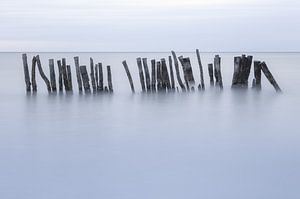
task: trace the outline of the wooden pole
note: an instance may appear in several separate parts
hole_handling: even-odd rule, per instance
[[[69,84],[67,72],[66,59],[64,58],[62,58],[62,73],[63,81],[65,88],[65,90],[66,92],[70,90],[69,88]]]
[[[217,80],[217,85],[219,85],[220,89],[223,89],[223,85],[221,71],[221,59],[219,55],[216,55],[214,59],[214,63],[215,69]]]
[[[156,92],[156,68],[155,70],[156,66],[156,62],[155,59],[152,59],[151,62],[151,70],[152,68],[151,72],[152,70],[151,75],[151,86],[152,92]]]
[[[150,77],[147,61],[147,58],[143,58],[142,60],[145,73],[146,80],[146,84],[147,92],[151,92],[151,88]]]
[[[32,88],[33,92],[37,92],[37,88],[36,77],[36,57],[34,56],[33,55],[32,64],[31,76]]]
[[[140,83],[141,83],[142,91],[144,92],[146,91],[145,84],[144,74],[143,73],[142,62],[141,58],[137,58],[137,63],[139,71]]]
[[[182,90],[183,91],[185,91],[186,90],[184,85],[181,79],[180,74],[179,66],[176,54],[173,50],[172,53],[171,51],[174,60],[175,70],[176,70],[176,74],[178,82]]]
[[[39,56],[38,54],[36,57],[36,59],[39,72],[47,87],[48,92],[51,92],[51,87],[49,79],[47,78],[43,71],[41,63]]]
[[[49,59],[49,63],[50,77],[51,87],[53,92],[56,92],[57,91],[56,86],[56,80],[54,66],[54,59]]]
[[[167,67],[166,61],[163,57],[161,60],[161,67],[162,81],[163,89],[166,89],[166,87],[169,91],[171,88],[170,80]]]
[[[103,79],[103,72],[102,63],[98,63],[99,73],[99,88],[100,92],[103,92],[104,88]]]
[[[89,76],[85,65],[81,65],[83,66],[80,66],[80,70],[81,76],[83,83],[83,85],[85,93],[90,93],[91,90],[90,89]]]
[[[250,74],[252,64],[253,56],[247,56],[246,63],[246,67],[244,79],[244,82],[248,88],[248,81]]]
[[[111,68],[108,64],[107,69],[107,74],[108,84],[109,92],[111,92],[112,94],[113,90],[112,77]]]
[[[93,60],[94,59],[90,58],[90,67],[91,73],[90,71],[91,80],[93,91],[94,92],[96,92],[96,85],[94,71],[94,65]]]
[[[66,66],[67,72],[67,77],[68,81],[69,91],[72,91],[73,90],[72,81],[72,76],[71,69],[70,65],[68,65]]]
[[[76,74],[78,86],[79,92],[82,92],[82,81],[80,73],[79,64],[79,57],[77,56],[75,57],[74,58],[75,66],[76,70]]]
[[[97,92],[100,91],[99,82],[99,71],[98,66],[99,68],[98,64],[95,64],[95,76],[96,88]]]
[[[259,61],[254,61],[254,83],[253,87],[258,90],[261,90],[261,64],[260,66],[261,62]]]
[[[175,90],[175,83],[173,70],[172,57],[171,56],[167,57],[169,58],[169,66],[171,81],[171,88],[174,92]]]
[[[276,92],[281,92],[281,90],[279,86],[271,73],[267,66],[265,62],[262,62],[260,65],[261,69],[269,81],[273,86],[275,88]]]
[[[214,86],[214,74],[213,71],[214,73],[213,68],[213,64],[208,64],[208,69],[210,80],[210,86]]]
[[[30,77],[28,65],[27,59],[27,55],[25,53],[23,54],[22,55],[23,64],[24,74],[26,87],[26,91],[29,92],[31,91],[31,86]]]
[[[130,73],[128,66],[126,62],[126,61],[125,59],[122,63],[126,72],[128,79],[130,84],[131,90],[134,94],[135,91],[134,86],[131,74]]]
[[[196,49],[197,58],[199,66],[200,72],[200,79],[201,83],[200,85],[202,86],[200,86],[202,90],[205,90],[204,77],[203,72],[203,68],[200,55],[199,49]]]
[[[193,88],[194,90],[195,82],[194,78],[191,64],[190,59],[191,58],[183,58],[182,55],[179,59],[182,65],[182,66],[184,73],[184,78],[186,82],[187,87],[189,90],[190,86],[192,90]]]
[[[63,90],[63,73],[61,60],[59,60],[57,61],[59,73],[59,91],[62,92]]]
[[[238,87],[240,75],[238,74],[240,74],[241,60],[243,58],[239,57],[234,57],[234,70],[232,82],[232,88],[234,88]]]
[[[162,71],[161,66],[161,62],[157,62],[157,76],[156,74],[157,78],[157,89],[158,91],[162,91],[163,87],[162,74],[161,69]]]

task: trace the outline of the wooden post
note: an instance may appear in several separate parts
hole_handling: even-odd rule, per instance
[[[175,90],[175,85],[174,76],[172,62],[172,57],[171,56],[167,57],[169,58],[169,66],[171,81],[171,88],[174,92]]]
[[[96,88],[97,92],[100,91],[99,82],[99,71],[98,66],[99,68],[98,64],[95,64],[95,76]]]
[[[147,62],[147,58],[143,58],[142,60],[145,73],[146,80],[146,84],[147,92],[151,92],[150,77],[148,66]]]
[[[255,76],[253,83],[253,88],[258,89],[256,90],[261,90],[261,65],[260,67],[261,62],[259,61],[254,61],[254,78]]]
[[[37,92],[37,88],[36,77],[36,57],[34,56],[33,55],[32,64],[31,76],[32,88],[33,92]]]
[[[163,88],[165,91],[166,87],[169,91],[171,88],[171,87],[168,71],[166,61],[163,57],[161,60],[161,66],[162,82]]]
[[[155,66],[156,68],[156,63],[155,59],[152,59],[151,62],[151,70],[152,68],[151,72],[152,70],[151,75],[151,86],[152,92],[156,92],[156,73]]]
[[[128,79],[130,84],[131,90],[134,94],[135,91],[134,86],[131,74],[130,73],[128,66],[126,62],[126,61],[125,59],[122,63],[126,72]]]
[[[67,77],[68,81],[69,91],[72,91],[73,90],[72,83],[72,76],[71,69],[70,65],[68,65],[66,66],[67,72]]]
[[[69,88],[69,84],[67,72],[66,59],[64,58],[62,58],[62,75],[65,88],[65,90],[66,92],[70,90]]]
[[[157,90],[160,91],[163,89],[162,73],[161,70],[162,72],[161,66],[161,62],[157,62],[157,76],[156,74],[157,78]]]
[[[260,65],[261,69],[269,81],[273,86],[275,88],[276,92],[281,92],[281,90],[279,86],[271,73],[268,68],[265,62],[262,62]]]
[[[238,74],[240,74],[241,60],[243,58],[239,57],[234,57],[234,70],[232,82],[232,88],[236,88],[238,86],[239,82],[240,75]]]
[[[216,77],[217,81],[216,84],[219,85],[220,89],[223,89],[223,85],[221,71],[221,59],[219,55],[216,55],[214,59],[214,63],[216,76],[217,78]]]
[[[103,79],[103,72],[102,63],[98,63],[99,73],[99,88],[100,92],[103,92],[104,88]]]
[[[62,92],[63,90],[63,73],[61,60],[59,60],[57,61],[59,73],[59,91]]]
[[[137,58],[137,63],[139,71],[140,83],[141,83],[142,91],[145,92],[146,90],[145,86],[145,82],[142,66],[142,62],[141,58]]]
[[[200,84],[201,86],[199,87],[203,90],[205,90],[204,78],[203,75],[203,66],[202,66],[200,54],[198,49],[196,50],[197,58],[198,62],[200,71],[200,80],[201,84]]]
[[[27,59],[27,55],[25,53],[23,54],[22,55],[23,65],[25,80],[26,87],[26,91],[29,92],[31,91],[31,86],[30,77],[28,65]]]
[[[90,67],[91,73],[90,71],[91,80],[93,91],[94,92],[96,92],[96,85],[94,71],[94,65],[93,60],[94,59],[90,58]]]
[[[183,58],[182,55],[179,59],[182,65],[182,66],[184,73],[184,78],[186,82],[187,87],[189,90],[190,86],[192,90],[193,88],[194,90],[195,82],[194,78],[191,64],[190,59],[191,58]]]
[[[180,86],[182,90],[183,91],[185,91],[186,90],[184,85],[181,79],[180,74],[179,66],[178,62],[177,57],[174,51],[171,52],[174,60],[174,62],[176,73],[177,79]]]
[[[77,56],[78,57],[74,57],[75,66],[76,70],[76,74],[78,86],[79,92],[82,92],[82,81],[80,73],[79,64],[79,57]]]
[[[246,67],[245,71],[244,82],[248,88],[248,81],[250,74],[251,68],[253,57],[254,56],[247,56],[246,63]]]
[[[54,66],[54,59],[49,59],[49,63],[50,77],[51,87],[53,92],[56,92],[57,91],[56,86],[56,80]]]
[[[38,54],[36,57],[36,59],[39,72],[47,87],[48,92],[51,92],[51,87],[50,82],[44,73],[42,67],[41,62]]]
[[[214,79],[213,68],[213,64],[208,64],[208,69],[210,80],[210,86],[214,86]]]
[[[107,76],[108,84],[109,92],[111,92],[112,94],[113,90],[112,77],[111,68],[108,64],[107,69]]]
[[[81,76],[83,83],[83,85],[85,93],[90,93],[91,90],[90,89],[89,76],[85,65],[81,65],[83,66],[80,66],[80,70]]]
[[[183,56],[179,56],[178,59],[180,62],[182,66],[184,77],[184,79],[187,91],[191,90],[190,89],[187,78],[186,77],[185,71],[183,63]]]

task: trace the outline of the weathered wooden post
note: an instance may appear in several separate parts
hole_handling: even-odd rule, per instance
[[[22,55],[23,65],[25,80],[26,87],[26,91],[29,92],[31,91],[31,86],[30,77],[28,65],[27,59],[27,55],[25,53],[23,54]]]
[[[99,71],[98,66],[99,68],[98,64],[95,64],[95,75],[96,89],[98,93],[100,91],[99,82]]]
[[[140,83],[141,83],[142,91],[144,92],[146,91],[145,84],[144,74],[143,73],[142,62],[141,58],[137,58],[137,63],[139,71]]]
[[[191,64],[190,59],[191,58],[183,58],[182,55],[179,59],[182,65],[182,66],[184,73],[184,77],[186,84],[186,86],[189,90],[190,86],[192,90],[193,88],[194,90],[195,82],[194,78]]]
[[[213,68],[213,64],[208,64],[208,69],[210,80],[210,86],[214,86],[214,79]]]
[[[65,88],[65,90],[66,92],[70,90],[69,85],[68,77],[67,72],[66,59],[64,58],[62,58],[62,73],[63,81]]]
[[[232,88],[238,87],[237,86],[239,83],[240,70],[242,69],[240,69],[241,65],[241,57],[234,57],[234,70],[232,82]]]
[[[157,78],[157,89],[158,91],[162,91],[163,87],[162,75],[161,62],[158,61],[156,65],[157,65],[157,76],[156,74]]]
[[[216,76],[216,84],[219,85],[220,89],[223,89],[223,85],[221,71],[221,59],[219,55],[216,55],[214,59],[214,64]]]
[[[134,94],[135,91],[134,86],[131,74],[130,73],[128,66],[126,62],[126,61],[125,59],[122,63],[126,72],[128,79],[130,84],[131,90]]]
[[[80,66],[80,69],[81,77],[83,81],[83,85],[85,93],[90,93],[91,90],[90,89],[89,76],[85,65],[81,65],[83,66]]]
[[[183,91],[185,91],[186,90],[184,85],[181,79],[180,74],[179,66],[176,54],[173,50],[172,53],[171,51],[174,60],[175,70],[176,70],[176,74],[178,82],[182,90]]]
[[[58,60],[57,62],[59,73],[59,91],[62,92],[63,90],[63,73],[61,60]]]
[[[72,81],[72,76],[71,69],[70,65],[68,65],[66,66],[67,72],[67,77],[68,81],[69,91],[72,91],[73,90]]]
[[[156,68],[156,63],[155,59],[152,59],[151,62],[151,70],[152,68],[151,72],[152,70],[151,75],[151,86],[152,92],[156,92],[156,73],[155,66]]]
[[[168,72],[167,68],[166,61],[163,57],[161,60],[161,68],[162,84],[164,91],[165,89],[170,90],[171,88],[171,86]]]
[[[142,60],[145,73],[146,80],[146,84],[147,92],[151,92],[151,88],[150,77],[147,61],[147,58],[143,58]]]
[[[174,77],[173,68],[172,64],[173,66],[172,61],[172,57],[171,56],[167,57],[169,58],[169,66],[171,81],[171,88],[174,92],[175,90],[175,84]]]
[[[276,92],[281,92],[281,90],[279,86],[271,73],[268,68],[265,62],[262,62],[260,65],[261,69],[269,81],[273,86],[275,88]]]
[[[93,91],[94,92],[96,92],[96,85],[94,71],[94,65],[93,60],[94,59],[90,58],[90,67],[91,73],[90,71],[91,80]]]
[[[202,88],[200,89],[205,90],[205,87],[203,73],[203,68],[201,60],[200,54],[198,49],[196,49],[197,58],[199,66],[200,72],[200,82],[202,83],[198,84],[201,86],[198,88]]]
[[[79,64],[79,57],[77,56],[75,57],[74,58],[75,66],[76,70],[76,74],[78,86],[79,92],[82,92],[82,81],[80,73]]]
[[[245,71],[244,82],[248,88],[248,81],[250,74],[251,68],[253,57],[254,56],[249,55],[248,57],[247,55],[246,63],[246,67]]]
[[[103,72],[102,63],[98,63],[99,75],[99,88],[100,92],[103,92],[104,88],[103,79]]]
[[[36,59],[39,72],[47,87],[48,92],[51,92],[51,87],[50,82],[44,73],[42,68],[41,63],[39,56],[38,54],[36,57]]]
[[[37,57],[33,56],[32,61],[32,65],[31,76],[32,88],[33,92],[37,92],[37,88],[36,77],[36,58]]]
[[[253,88],[258,89],[256,90],[261,90],[261,65],[260,67],[261,62],[259,61],[254,61],[254,76],[255,78],[253,80]]]
[[[112,77],[111,68],[108,64],[107,69],[107,76],[108,84],[109,92],[111,92],[112,94],[113,90]]]
[[[54,59],[49,59],[49,64],[50,76],[50,80],[52,91],[55,92],[57,91],[56,86],[56,80],[54,66]]]

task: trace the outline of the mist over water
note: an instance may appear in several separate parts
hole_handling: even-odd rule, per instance
[[[256,92],[251,89],[240,91],[230,89],[233,71],[233,57],[243,53],[220,53],[224,88],[223,92],[209,86],[207,64],[213,62],[214,53],[201,53],[206,88],[205,92],[150,94],[141,94],[136,57],[148,57],[148,65],[151,59],[167,58],[171,53],[40,53],[43,69],[49,78],[48,58],[58,59],[65,57],[72,68],[74,93],[70,95],[61,94],[49,95],[43,81],[37,75],[38,91],[35,96],[25,94],[21,53],[0,53],[0,198],[103,198],[110,199],[171,198],[175,199],[188,198],[229,198],[261,199],[270,198],[300,198],[298,186],[300,177],[300,155],[298,118],[300,94],[299,63],[300,53],[252,53],[254,60],[265,61],[283,91],[282,95],[277,93],[262,75],[262,92]],[[95,63],[102,62],[103,66],[111,65],[114,90],[114,94],[78,95],[73,56],[80,56],[80,65],[87,65],[89,71],[89,57],[93,57]],[[137,93],[132,95],[122,61],[126,59],[129,66]],[[195,82],[199,84],[199,70],[195,53],[176,53],[191,57]],[[29,66],[34,54],[28,53]],[[252,82],[253,70],[248,81]],[[107,84],[105,69],[105,83]]]

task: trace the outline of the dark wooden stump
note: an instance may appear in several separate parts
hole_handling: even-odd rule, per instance
[[[102,63],[98,63],[99,75],[99,88],[100,92],[103,92],[104,90],[103,75],[103,70]]]
[[[56,80],[54,66],[54,59],[49,59],[49,64],[50,76],[50,80],[52,91],[55,92],[57,91],[56,86]]]
[[[60,60],[57,61],[57,62],[59,73],[59,91],[62,92],[63,90],[63,75],[62,64]]]
[[[99,82],[99,68],[98,64],[95,64],[95,75],[96,89],[98,93],[100,91]]]
[[[68,77],[67,73],[67,69],[66,60],[65,58],[62,58],[62,73],[63,81],[66,93],[67,92],[70,90],[69,85]]]
[[[44,73],[42,67],[41,62],[38,54],[36,57],[36,59],[39,72],[47,87],[48,92],[51,92],[51,85],[49,80]]]
[[[145,84],[145,80],[143,72],[142,63],[142,62],[141,58],[137,58],[137,63],[139,71],[140,83],[141,83],[142,91],[144,92],[146,91]]]
[[[31,76],[32,88],[33,92],[37,92],[37,88],[36,77],[36,57],[34,56],[33,55],[32,64]]]
[[[113,90],[112,77],[111,68],[108,64],[107,69],[107,76],[108,84],[109,92],[111,92],[112,94]]]
[[[213,64],[208,64],[208,69],[210,80],[210,86],[214,86],[214,75]]]
[[[155,59],[152,59],[151,62],[151,70],[152,68],[151,73],[151,86],[152,92],[156,92],[156,63]]]
[[[90,58],[90,70],[91,70],[90,74],[91,80],[93,91],[94,92],[96,92],[96,84],[94,70],[94,65],[93,60],[94,59]]]
[[[222,75],[221,72],[221,59],[219,55],[216,55],[214,59],[214,63],[216,79],[216,85],[217,85],[221,88],[219,89],[223,89]]]
[[[70,65],[68,65],[66,66],[67,72],[67,77],[68,81],[69,91],[72,91],[73,90],[72,81],[72,76],[71,69]]]
[[[183,91],[187,90],[186,89],[181,79],[180,74],[179,65],[176,54],[173,50],[172,53],[171,51],[174,61],[174,65],[175,67],[177,80],[182,90]]]
[[[261,69],[269,81],[273,86],[275,88],[276,92],[281,92],[281,90],[279,86],[274,78],[272,74],[268,68],[265,62],[262,62],[260,65]]]
[[[31,91],[31,86],[30,77],[28,65],[27,59],[27,55],[24,53],[23,55],[22,53],[23,67],[24,71],[25,83],[26,87],[26,91],[29,92]]]
[[[259,61],[254,61],[254,75],[253,84],[253,88],[258,89],[256,90],[261,90],[261,64],[260,66],[261,62]]]
[[[147,62],[147,58],[143,58],[142,60],[145,73],[146,80],[146,84],[147,92],[151,92],[151,86],[150,77],[149,70]]]
[[[241,68],[240,70],[241,64],[241,57],[234,57],[234,70],[232,82],[232,88],[236,88],[238,86],[240,77],[240,72]]]
[[[163,90],[163,86],[162,73],[161,62],[157,62],[157,72],[156,70],[157,74],[156,73],[157,81],[157,89],[158,91],[162,91]]]
[[[126,61],[125,59],[122,63],[124,67],[126,73],[130,84],[131,90],[134,94],[135,91],[134,86],[131,74],[130,73],[129,68],[126,62]]]
[[[171,87],[168,71],[166,61],[163,57],[161,60],[161,68],[162,84],[164,91],[165,89],[170,90],[171,88]]]
[[[184,78],[186,83],[186,86],[189,90],[189,88],[193,88],[194,90],[195,82],[194,78],[191,64],[190,59],[191,58],[183,58],[182,55],[179,59],[182,65],[183,70],[184,74]]]
[[[201,90],[205,90],[204,77],[203,72],[203,68],[202,64],[199,50],[198,49],[196,50],[197,58],[198,62],[200,71],[200,83],[201,81],[200,86]]]
[[[172,57],[171,56],[167,57],[169,58],[169,68],[170,72],[171,84],[171,88],[174,92],[175,90],[175,83],[173,70]]]
[[[75,66],[76,70],[76,74],[78,86],[79,92],[82,92],[82,81],[80,73],[79,64],[79,57],[77,56],[78,57],[74,57]]]
[[[85,93],[90,93],[91,90],[90,89],[89,77],[86,66],[85,65],[81,65],[83,66],[80,66],[80,69],[81,77],[83,81],[83,85]]]

